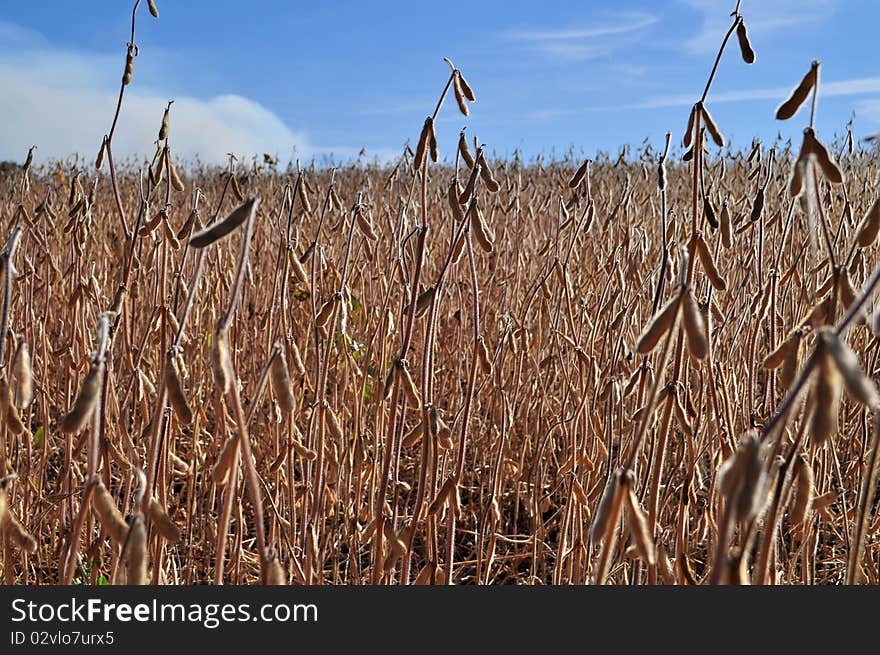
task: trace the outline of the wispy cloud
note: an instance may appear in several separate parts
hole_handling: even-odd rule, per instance
[[[631,14],[622,17],[621,21],[615,24],[601,26],[571,29],[524,31],[513,31],[506,34],[507,38],[514,40],[527,41],[537,41],[541,42],[556,41],[581,40],[629,33],[637,31],[658,22],[659,18],[646,14]]]
[[[599,45],[580,43],[549,42],[541,45],[541,50],[545,53],[560,59],[564,59],[582,61],[599,58],[609,54],[612,50],[610,47]]]
[[[0,158],[20,160],[31,144],[38,144],[37,156],[41,159],[62,158],[77,153],[93,157],[108,126],[116,101],[116,87],[119,77],[119,57],[97,52],[75,52],[54,47],[40,34],[0,20],[0,122],[4,127],[4,137],[0,147]],[[136,70],[134,83],[127,90],[114,145],[118,158],[149,154],[166,101],[174,96],[171,132],[175,154],[189,158],[197,157],[206,162],[222,161],[228,151],[249,155],[265,152],[287,157],[295,150],[298,156],[308,156],[317,151],[309,146],[305,134],[292,130],[273,112],[254,100],[233,94],[223,94],[207,99],[172,95],[160,88],[150,88],[138,83]]]
[[[793,87],[777,87],[775,88],[751,89],[712,93],[707,104],[711,105],[763,100],[784,101],[791,91]],[[837,81],[822,81],[821,97],[852,96],[876,93],[880,93],[880,76]],[[629,109],[650,109],[691,106],[695,101],[693,93],[651,97],[639,102],[631,104],[591,108],[598,111],[615,111]]]
[[[573,28],[527,30],[512,30],[502,34],[503,39],[530,44],[533,48],[553,58],[580,61],[597,58],[610,54],[621,42],[617,37],[632,38],[659,21],[658,17],[645,13],[628,13],[615,16],[614,21],[599,25]]]
[[[744,14],[750,34],[759,41],[763,37],[791,27],[808,24],[817,24],[829,18],[837,8],[840,0],[774,0],[770,2],[751,2],[745,9]],[[691,54],[705,54],[716,51],[722,37],[730,25],[730,0],[681,0],[682,3],[703,14],[703,22],[697,35],[684,42],[685,50]]]

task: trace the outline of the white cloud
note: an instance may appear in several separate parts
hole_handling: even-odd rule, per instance
[[[771,0],[745,2],[741,10],[750,34],[759,39],[765,35],[777,33],[781,30],[807,24],[815,24],[828,19],[833,14],[840,0]],[[699,33],[684,43],[687,53],[699,55],[716,52],[726,31],[730,28],[732,4],[731,0],[681,0],[682,3],[703,14],[703,20]]]
[[[547,41],[574,40],[581,40],[605,36],[623,34],[636,31],[658,22],[658,17],[645,14],[632,14],[622,17],[622,22],[603,26],[571,29],[524,31],[516,31],[510,32],[505,36],[513,40],[546,42]]]
[[[775,88],[735,90],[724,92],[713,92],[709,97],[707,106],[719,104],[761,100],[773,100],[780,104],[788,97],[794,87],[779,87]],[[820,97],[852,96],[876,93],[880,93],[880,76],[828,82],[822,81],[820,88]],[[616,111],[624,109],[648,109],[692,106],[697,98],[693,95],[678,94],[652,97],[640,102],[626,105],[593,108],[604,111]]]
[[[633,38],[639,32],[659,21],[658,17],[643,13],[619,14],[615,23],[578,28],[546,29],[519,31],[509,31],[501,35],[508,40],[529,43],[536,49],[554,58],[576,61],[581,61],[598,58],[610,54],[621,41],[615,37]]]
[[[601,57],[611,53],[611,48],[605,46],[581,43],[566,43],[552,42],[543,44],[540,49],[545,53],[560,59],[564,59],[576,61],[584,61]]]
[[[78,153],[90,158],[95,156],[103,136],[109,129],[116,103],[122,66],[121,57],[97,53],[68,51],[53,47],[38,33],[0,20],[0,119],[4,137],[0,143],[0,159],[21,160],[31,145],[37,144],[37,159],[62,158]],[[171,141],[173,152],[184,158],[198,157],[205,162],[224,161],[227,151],[246,156],[265,152],[279,155],[284,162],[295,150],[298,157],[309,157],[323,151],[309,145],[304,133],[292,130],[273,112],[255,101],[238,95],[225,94],[206,99],[177,95],[171,114]],[[114,155],[117,159],[151,153],[166,102],[173,97],[159,89],[138,85],[138,68],[136,59],[134,82],[127,88],[117,131],[114,137]]]

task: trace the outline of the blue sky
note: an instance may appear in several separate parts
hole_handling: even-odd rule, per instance
[[[128,154],[148,152],[167,100],[173,98],[172,146],[179,154],[217,161],[226,152],[268,152],[281,156],[350,158],[365,148],[368,157],[390,158],[410,139],[416,139],[424,117],[431,112],[449,71],[441,58],[448,55],[462,70],[478,96],[467,119],[449,101],[437,126],[441,152],[452,153],[458,131],[465,125],[499,155],[560,156],[572,148],[578,156],[648,139],[659,145],[668,129],[679,140],[690,106],[701,92],[734,4],[733,0],[571,0],[560,2],[293,2],[277,0],[157,0],[161,19],[152,19],[141,2],[137,39],[140,48],[115,150]],[[5,1],[0,17],[0,158],[21,160],[29,145],[38,144],[37,158],[64,157],[77,150],[92,159],[112,116],[130,23],[130,2],[111,0],[41,3]],[[880,6],[875,0],[744,0],[742,8],[758,58],[753,66],[744,65],[735,46],[725,54],[708,107],[733,145],[748,146],[753,136],[799,135],[805,116],[782,124],[772,114],[815,57],[824,61],[818,127],[828,140],[856,112],[855,131],[859,137],[880,130],[880,68],[875,43]]]

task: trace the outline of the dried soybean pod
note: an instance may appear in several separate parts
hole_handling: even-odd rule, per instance
[[[706,340],[705,324],[700,310],[693,295],[693,291],[689,286],[684,293],[682,313],[683,315],[683,324],[687,341],[688,348],[691,354],[698,359],[704,359],[708,353],[708,344]]]
[[[842,390],[841,377],[826,344],[820,339],[813,357],[818,357],[817,369],[814,374],[815,379],[813,389],[813,413],[811,419],[811,437],[814,444],[818,446],[822,445],[837,432],[840,400]]]
[[[306,271],[299,257],[295,253],[291,246],[288,249],[288,258],[295,277],[300,284],[309,284],[309,275]]]
[[[132,82],[133,73],[135,46],[129,44],[127,52],[125,66],[122,81],[123,86],[127,86]]]
[[[461,130],[458,145],[458,150],[461,157],[464,161],[468,168],[473,169],[475,164],[475,161],[470,151],[465,135],[465,131]]]
[[[178,191],[183,191],[186,187],[178,174],[171,155],[169,151],[165,159],[168,170],[169,178],[173,187]]]
[[[101,170],[103,163],[105,154],[107,141],[106,136],[102,141],[98,154],[96,158],[95,165],[96,170]]]
[[[834,184],[841,184],[843,181],[843,175],[841,170],[831,156],[826,146],[819,141],[816,137],[813,131],[807,128],[810,132],[809,136],[810,142],[810,150],[815,155],[817,163],[828,181]]]
[[[29,171],[33,162],[33,151],[36,149],[37,145],[32,145],[28,150],[25,161],[22,167],[23,171],[25,172]]]
[[[465,116],[469,116],[469,110],[463,90],[461,82],[461,77],[459,71],[456,70],[453,74],[453,81],[454,93],[460,112]]]
[[[369,219],[359,207],[355,211],[355,219],[359,229],[366,238],[374,241],[378,239],[378,237]]]
[[[168,391],[168,398],[171,405],[180,422],[185,425],[189,425],[192,421],[193,417],[192,411],[187,400],[180,377],[180,372],[177,365],[177,358],[169,351],[166,358],[165,375],[165,384]]]
[[[753,64],[756,59],[755,53],[750,43],[746,26],[744,20],[740,18],[736,32],[743,60],[747,64]]]
[[[430,124],[430,128],[428,138],[428,144],[430,157],[433,162],[438,162],[439,158],[439,150],[435,132],[434,124],[432,119]]]
[[[401,388],[405,395],[409,404],[415,407],[421,407],[421,402],[417,388],[413,379],[407,367],[399,360],[397,360],[398,378]]]
[[[570,180],[568,184],[569,188],[577,188],[586,175],[590,163],[590,159],[586,159],[577,170]]]
[[[296,454],[306,461],[314,461],[317,457],[317,453],[303,445],[299,439],[291,439],[290,444]]]
[[[178,241],[188,238],[199,221],[199,212],[197,209],[193,209],[180,229],[175,236]]]
[[[681,394],[672,389],[666,396],[667,401],[671,404],[677,421],[685,434],[692,437],[694,433],[693,427],[688,417],[681,398]]]
[[[272,362],[271,369],[271,383],[274,394],[282,410],[287,413],[292,412],[295,406],[295,402],[285,354],[284,350],[280,344],[276,344],[277,353]]]
[[[431,411],[429,415],[431,430],[440,448],[444,450],[450,450],[454,445],[451,427],[444,421],[436,407],[432,407]]]
[[[382,397],[384,401],[389,399],[397,381],[397,366],[395,361],[390,367],[385,376],[382,385]]]
[[[470,102],[475,102],[476,100],[475,95],[471,87],[459,70],[458,75],[464,97]]]
[[[795,198],[799,196],[803,190],[803,182],[805,163],[800,156],[792,168],[792,174],[789,186],[789,193],[790,197]]]
[[[170,101],[166,107],[163,116],[160,128],[158,135],[158,139],[161,141],[167,138],[169,129],[169,117],[170,107],[173,101]]]
[[[30,553],[36,553],[38,546],[37,542],[34,538],[7,507],[5,522],[1,527],[3,532],[8,533],[10,540],[17,546],[23,550]]]
[[[165,240],[168,241],[168,245],[171,246],[172,250],[180,250],[180,242],[171,227],[171,223],[166,215],[162,220],[162,232],[165,236]]]
[[[425,156],[428,148],[430,135],[433,131],[433,120],[430,116],[425,119],[416,150],[414,158],[414,168],[417,170],[421,169],[425,161]]]
[[[407,433],[404,436],[401,443],[402,447],[406,448],[410,448],[416,445],[420,442],[424,432],[424,427],[422,422],[420,422]]]
[[[306,370],[298,347],[293,339],[287,339],[287,351],[290,356],[294,369],[299,376],[305,376]]]
[[[454,218],[457,223],[462,221],[464,218],[463,210],[459,202],[459,198],[461,191],[458,186],[457,180],[453,178],[451,181],[448,193],[448,201]]]
[[[150,518],[153,525],[162,536],[170,543],[177,543],[180,539],[180,531],[160,503],[153,496],[148,508]]]
[[[420,317],[424,316],[433,301],[434,297],[436,294],[436,286],[432,285],[417,296],[415,311],[415,316]]]
[[[154,18],[159,18],[159,13],[156,5],[154,0],[147,0],[150,13]]]
[[[838,337],[830,327],[823,327],[820,334],[833,360],[836,367],[842,378],[845,388],[850,396],[871,410],[876,410],[880,404],[880,395],[874,382],[862,372],[858,357],[853,350]]]
[[[189,241],[190,246],[196,248],[204,248],[227,236],[244,223],[255,212],[259,202],[259,198],[251,197],[241,204],[222,220],[217,222],[192,236]]]
[[[593,520],[590,527],[590,540],[596,544],[604,538],[609,529],[614,529],[610,524],[612,515],[617,517],[622,497],[621,470],[617,469],[612,473],[606,486],[598,506],[593,516]]]
[[[475,164],[474,168],[472,170],[464,189],[459,198],[459,203],[465,206],[473,195],[475,190],[476,180],[479,173],[479,166]]]
[[[470,226],[476,240],[481,249],[488,254],[494,251],[494,238],[491,234],[476,203],[473,203],[470,211],[471,221]]]
[[[798,342],[800,331],[796,330],[790,334],[770,353],[763,359],[762,366],[767,369],[775,369],[782,366],[791,348],[796,346]]]
[[[880,231],[880,197],[873,204],[865,216],[860,226],[857,238],[858,245],[862,248],[867,248],[874,244]]]
[[[683,146],[686,148],[690,148],[693,140],[694,134],[697,105],[694,105],[690,112],[685,133],[683,139]]]
[[[298,177],[297,189],[297,193],[300,198],[303,209],[306,213],[311,213],[312,209],[303,174]]]
[[[481,335],[477,340],[477,347],[478,357],[482,370],[485,375],[491,375],[493,368],[492,361],[485,343],[485,339]]]
[[[762,506],[766,489],[766,476],[760,452],[760,441],[757,434],[754,430],[749,430],[741,440],[736,456],[741,461],[739,481],[735,501],[735,516],[738,521],[743,522],[753,519]]]
[[[92,505],[101,520],[101,524],[108,534],[117,544],[122,545],[125,541],[129,528],[112,497],[102,481],[97,481],[92,497]]]
[[[481,148],[478,153],[477,162],[479,165],[479,169],[480,175],[487,190],[493,193],[499,192],[500,186],[495,178],[491,169],[486,161],[486,160]]]
[[[24,411],[31,404],[33,397],[33,377],[31,359],[28,346],[23,337],[18,337],[16,351],[14,355],[12,369],[12,375],[15,382],[15,390],[14,397],[15,406]]]
[[[238,435],[235,433],[224,442],[218,457],[212,470],[212,479],[218,485],[225,483],[228,472],[234,461],[238,451]]]
[[[341,422],[338,416],[329,404],[325,401],[324,406],[327,425],[330,431],[331,436],[340,444],[345,444],[345,432]]]
[[[812,468],[809,463],[803,456],[799,456],[794,464],[794,470],[792,475],[795,481],[795,493],[793,503],[790,514],[791,521],[793,526],[803,526],[811,507],[814,491],[814,476]]]
[[[452,498],[453,498],[456,492],[456,485],[454,477],[449,477],[440,488],[435,498],[429,506],[427,513],[430,515],[434,515],[440,512],[445,504]]]
[[[211,362],[213,375],[218,391],[223,395],[229,392],[230,387],[234,373],[229,349],[228,336],[228,329],[218,324],[217,328],[215,331],[211,352]]]
[[[428,434],[432,439],[436,439],[439,430],[440,414],[437,406],[431,404],[428,410],[428,420],[427,424]],[[424,429],[423,421],[418,427]]]
[[[704,214],[709,225],[714,229],[719,229],[719,223],[716,217],[715,211],[710,200],[707,195],[704,199]]]
[[[732,248],[732,230],[731,219],[727,199],[723,203],[719,220],[722,243],[723,247],[727,249]]]
[[[154,215],[151,219],[144,223],[138,231],[138,236],[147,236],[162,224],[163,220],[167,215],[166,209],[162,209]]]
[[[851,282],[849,272],[843,268],[839,278],[839,289],[840,299],[844,309],[848,310],[856,301],[858,294]],[[868,317],[863,306],[857,313],[855,320],[857,324],[862,324],[866,322]]]
[[[763,212],[765,201],[765,192],[764,187],[760,187],[756,193],[753,203],[751,211],[750,219],[753,223],[759,221]]]
[[[272,586],[285,586],[287,582],[286,576],[284,570],[277,557],[273,555],[266,564],[266,584]]]
[[[777,109],[776,116],[777,120],[785,120],[789,119],[795,115],[809,95],[817,80],[819,63],[818,61],[813,61],[809,70],[787,100]]]
[[[715,264],[707,244],[700,234],[698,235],[695,243],[696,251],[706,274],[710,282],[715,289],[719,291],[724,291],[727,287],[726,280],[722,277]]]
[[[147,585],[147,535],[142,517],[136,517],[130,528],[126,543],[127,563],[127,585]]]
[[[317,328],[323,328],[329,321],[340,299],[338,293],[334,293],[322,306],[318,312],[315,320]]]
[[[92,362],[71,410],[64,418],[61,423],[61,427],[64,432],[71,433],[77,433],[86,426],[90,418],[101,390],[104,364],[100,362]]]
[[[638,502],[631,484],[627,483],[624,497],[626,504],[628,524],[629,530],[641,558],[650,565],[655,564],[656,551],[655,544],[649,524],[647,515]]]
[[[636,349],[641,354],[648,354],[654,349],[661,339],[668,331],[672,329],[677,318],[681,300],[681,295],[677,294],[665,304],[651,320],[638,340]]]
[[[702,118],[703,118],[706,128],[715,143],[719,148],[724,147],[725,141],[723,136],[705,105],[700,105]]]
[[[758,156],[761,154],[761,144],[759,140],[754,140],[753,143],[752,148],[747,158],[747,162],[750,163]]]

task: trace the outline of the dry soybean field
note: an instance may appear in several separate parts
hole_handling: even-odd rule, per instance
[[[33,149],[0,171],[2,297],[0,307],[0,567],[4,584],[582,585],[855,584],[880,582],[880,517],[877,513],[878,393],[878,150],[847,127],[836,137],[818,133],[813,118],[823,99],[820,62],[804,62],[803,75],[767,112],[781,137],[733,150],[710,113],[720,58],[754,62],[745,9],[735,8],[703,88],[659,150],[644,143],[584,159],[495,157],[490,132],[438,143],[434,122],[480,112],[480,90],[468,84],[467,62],[436,61],[436,95],[397,157],[385,162],[338,165],[230,157],[227,167],[193,163],[175,155],[175,104],[157,108],[151,158],[114,160],[113,138],[129,86],[137,83],[136,25],[159,17],[153,1],[133,3],[131,40],[120,58],[119,102],[105,107],[108,131],[89,156],[36,164]]]

